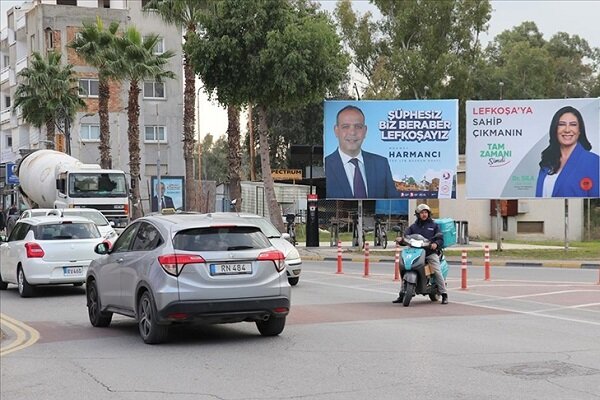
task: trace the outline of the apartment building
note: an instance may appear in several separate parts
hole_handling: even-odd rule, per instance
[[[31,0],[25,2],[19,7],[13,7],[6,11],[7,23],[1,30],[0,49],[0,164],[12,163],[19,160],[21,151],[52,147],[46,140],[45,126],[39,129],[26,123],[18,112],[12,109],[14,95],[20,80],[18,74],[26,67],[33,52],[45,53],[51,51],[60,51],[64,62],[73,65],[85,94],[81,94],[88,108],[78,113],[71,123],[70,129],[71,143],[71,155],[86,163],[99,163],[98,75],[96,69],[85,64],[68,45],[82,26],[82,21],[95,21],[98,15],[107,25],[114,20],[120,24],[120,30],[133,25],[144,35],[155,33],[160,35],[162,40],[155,50],[159,52],[172,49],[176,54],[166,68],[175,73],[177,78],[163,82],[143,82],[140,100],[140,120],[141,174],[140,191],[145,211],[149,210],[150,179],[160,170],[160,176],[185,176],[182,142],[183,116],[183,61],[181,51],[182,35],[180,29],[164,24],[159,16],[141,12],[148,0]],[[129,172],[129,160],[127,134],[127,98],[128,82],[119,83],[111,82],[109,107],[112,167]],[[3,195],[0,207],[11,202],[13,187],[2,180],[0,191]]]

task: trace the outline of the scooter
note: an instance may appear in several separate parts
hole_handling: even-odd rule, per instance
[[[401,251],[401,258],[400,273],[402,277],[402,287],[399,296],[402,300],[403,306],[408,307],[413,297],[418,294],[425,296],[429,296],[430,300],[436,302],[441,295],[432,270],[426,262],[426,250],[430,245],[430,241],[418,234],[404,236],[400,241],[401,244],[409,245]],[[442,251],[440,254],[440,267],[443,278],[446,279],[448,272],[448,265]]]

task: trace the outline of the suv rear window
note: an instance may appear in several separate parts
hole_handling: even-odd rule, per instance
[[[34,227],[34,235],[37,240],[51,240],[74,239],[82,239],[99,238],[100,234],[95,224],[91,223],[74,223],[67,222],[61,223],[39,225]]]
[[[173,243],[174,248],[178,250],[195,251],[227,251],[251,249],[263,249],[271,246],[270,242],[258,227],[210,227],[206,228],[197,228],[180,231],[174,236]]]

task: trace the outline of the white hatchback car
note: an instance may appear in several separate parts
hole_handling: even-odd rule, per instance
[[[293,286],[297,285],[300,277],[302,266],[302,261],[298,251],[288,240],[290,235],[286,233],[280,233],[278,229],[266,218],[255,214],[247,213],[238,213],[239,216],[246,219],[259,226],[261,230],[267,237],[273,246],[284,254],[285,259],[288,282]]]
[[[9,237],[0,243],[0,290],[5,290],[9,283],[17,284],[20,297],[29,297],[34,295],[36,285],[73,284],[78,287],[85,282],[85,278],[88,267],[92,260],[100,256],[94,252],[95,246],[103,240],[95,224],[86,218],[74,217],[41,216],[18,220]]]
[[[116,241],[118,234],[111,224],[101,212],[92,208],[76,208],[54,209],[38,208],[40,209],[29,209],[22,212],[19,219],[48,215],[67,216],[81,216],[87,218],[93,222],[98,228],[102,237],[108,241],[112,245]]]

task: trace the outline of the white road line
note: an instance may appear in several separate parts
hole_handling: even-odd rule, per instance
[[[482,301],[501,300],[510,299],[505,297],[493,296],[476,293],[468,292],[464,294],[489,297],[487,300],[464,302],[453,300],[453,303],[500,311],[509,312],[517,314],[529,315],[566,321],[598,326],[600,326],[600,322],[583,320],[574,318],[570,318],[552,315],[541,314],[545,310],[531,311],[525,311],[504,307],[493,306],[479,303]],[[343,288],[353,290],[357,290],[369,292],[388,294],[396,294],[398,291],[388,291],[377,289],[366,288],[349,285],[331,283],[307,279],[303,281],[325,286]],[[570,309],[574,306],[565,306],[552,311],[557,311]],[[360,275],[353,276],[351,275],[346,275],[346,277],[350,277],[354,279],[365,279]],[[315,272],[318,274],[322,274],[331,275],[332,279],[337,276],[333,273],[325,273]],[[548,306],[545,303],[527,302],[531,304],[542,304]]]

